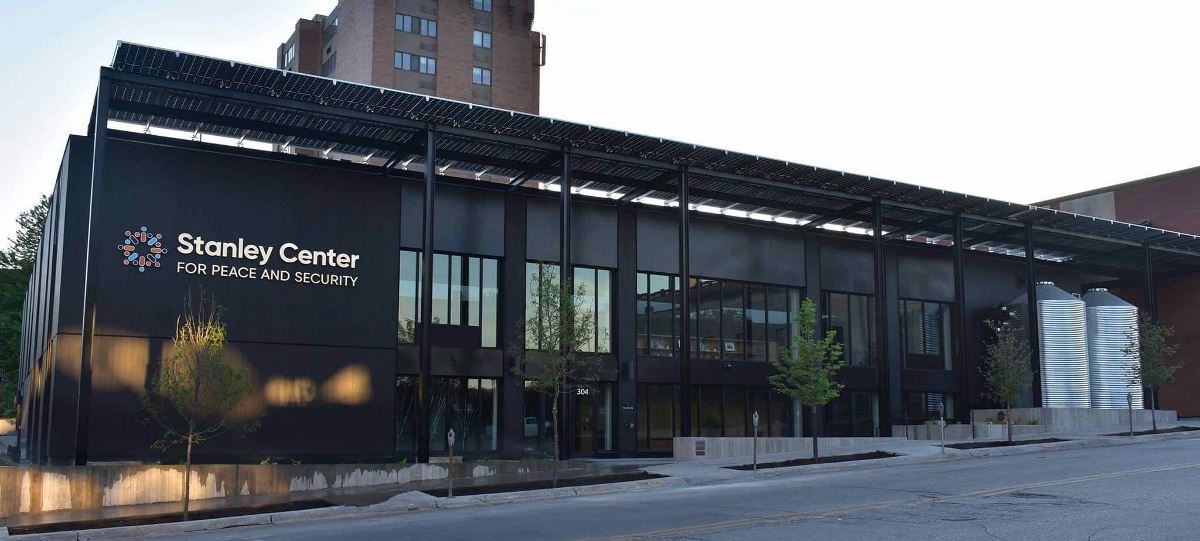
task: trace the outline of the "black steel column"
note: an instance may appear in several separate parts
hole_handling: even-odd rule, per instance
[[[1036,293],[1036,264],[1034,228],[1032,222],[1025,224],[1026,250],[1027,315],[1027,330],[1032,359],[1033,373],[1032,393],[1033,399],[1032,407],[1041,407],[1040,343],[1037,323],[1038,319]]]
[[[432,350],[431,337],[432,315],[434,240],[434,212],[436,169],[436,134],[432,127],[426,128],[423,215],[423,229],[420,278],[420,344],[418,399],[417,462],[428,463],[430,456],[430,441],[433,436],[430,432],[431,397],[430,378],[432,362]]]
[[[954,354],[956,363],[961,376],[961,399],[959,403],[958,419],[968,419],[974,398],[971,387],[971,375],[977,371],[976,363],[968,360],[966,344],[969,328],[966,297],[965,262],[965,250],[961,212],[955,212],[953,222],[953,247],[955,316],[954,345]]]
[[[92,128],[93,144],[93,158],[88,210],[88,234],[87,249],[84,264],[81,364],[77,408],[75,443],[75,465],[86,465],[89,444],[90,402],[92,373],[91,359],[95,329],[95,289],[90,278],[91,264],[96,259],[100,245],[100,228],[97,223],[105,179],[107,155],[107,122],[112,84],[102,71],[98,87]]]
[[[873,263],[875,278],[876,359],[879,367],[878,372],[881,434],[887,436],[891,433],[892,404],[893,395],[898,395],[898,390],[891,389],[891,358],[889,351],[887,316],[888,310],[887,270],[885,256],[882,210],[883,206],[880,198],[873,198],[872,205],[873,237]]]
[[[1158,319],[1156,293],[1153,266],[1153,253],[1149,243],[1144,246],[1144,267],[1146,315],[1152,322],[1157,323]]]
[[[680,293],[680,339],[678,355],[680,371],[680,418],[679,436],[687,437],[692,435],[691,430],[692,423],[690,363],[691,337],[690,321],[689,220],[689,193],[688,189],[689,173],[686,167],[681,167],[679,174],[679,244],[678,248]]]
[[[565,303],[573,296],[573,268],[571,260],[572,211],[571,190],[572,185],[571,168],[571,155],[569,146],[562,149],[560,188],[560,292]],[[562,431],[559,440],[559,452],[561,457],[571,457],[572,446],[570,442],[574,441],[576,426],[569,420],[574,419],[574,391],[567,389],[561,396],[563,402],[560,406],[560,420]],[[565,342],[558,347],[565,350],[568,346]],[[560,325],[568,325],[572,322],[563,320]],[[590,453],[591,449],[583,451]]]

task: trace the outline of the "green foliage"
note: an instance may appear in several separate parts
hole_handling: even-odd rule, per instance
[[[1130,333],[1129,344],[1122,350],[1127,354],[1135,354],[1139,356],[1140,362],[1130,375],[1131,384],[1145,386],[1155,391],[1174,380],[1176,371],[1183,366],[1184,362],[1175,360],[1179,353],[1179,346],[1170,342],[1176,331],[1173,326],[1153,322],[1144,317],[1140,322],[1137,334]]]
[[[21,213],[17,219],[18,229],[9,242],[9,249],[0,251],[0,267],[12,269],[19,269],[28,274],[35,263],[49,209],[50,201],[49,196],[42,195],[38,203],[30,209]]]
[[[524,319],[524,340],[512,348],[517,357],[522,361],[514,372],[524,378],[528,388],[547,393],[564,392],[567,388],[589,386],[595,381],[597,364],[595,357],[580,353],[595,340],[593,312],[586,302],[588,293],[585,286],[575,287],[575,295],[563,294],[557,273],[548,271],[543,264],[543,271],[530,278],[529,289],[532,293],[528,310],[534,316]]]
[[[994,333],[994,340],[986,344],[985,361],[983,371],[987,392],[993,399],[1009,407],[1018,400],[1023,392],[1032,387],[1033,371],[1031,364],[1031,350],[1028,340],[1015,325],[986,321],[987,325]]]
[[[253,388],[248,370],[233,365],[225,359],[226,326],[221,317],[222,310],[212,297],[206,297],[201,290],[198,302],[194,303],[190,291],[185,301],[183,314],[177,320],[172,348],[151,380],[142,404],[149,420],[164,430],[163,436],[153,444],[154,449],[165,450],[176,445],[196,445],[227,432],[245,433],[257,429],[258,419],[237,419],[233,411]]]
[[[822,339],[816,339],[816,306],[811,299],[805,298],[795,316],[795,333],[790,347],[781,349],[778,359],[771,362],[778,373],[769,377],[771,383],[777,390],[807,406],[821,406],[838,397],[844,386],[831,379],[845,364],[842,354],[842,346],[837,340],[836,331],[828,331]]]
[[[3,386],[0,392],[0,416],[11,417],[15,415],[16,408],[15,397],[17,389],[23,305],[30,274],[36,259],[50,203],[50,197],[42,196],[37,205],[19,215],[17,219],[17,230],[9,242],[9,249],[0,251],[0,382]]]
[[[523,337],[511,346],[512,354],[519,360],[513,372],[524,379],[528,388],[541,392],[550,399],[554,438],[554,456],[553,485],[557,486],[557,465],[559,458],[559,404],[562,397],[573,389],[590,387],[594,384],[599,366],[596,357],[582,353],[595,341],[593,312],[586,301],[588,294],[584,286],[574,287],[575,295],[564,292],[553,265],[540,264],[540,272],[530,278],[529,289],[531,293],[526,318],[522,324],[524,330]]]

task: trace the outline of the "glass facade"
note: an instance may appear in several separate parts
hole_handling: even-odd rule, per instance
[[[454,333],[454,347],[498,348],[499,290],[499,261],[492,258],[435,253],[433,264],[433,292],[432,313],[434,327],[457,327],[460,332]],[[416,342],[417,326],[420,322],[421,253],[403,249],[400,254],[400,273],[397,339],[399,343],[411,344]]]
[[[693,308],[690,319],[693,337],[691,346],[694,358],[719,360],[764,362],[778,359],[780,350],[790,344],[792,314],[799,304],[801,289],[742,282],[692,278],[690,282]],[[679,346],[680,286],[677,276],[642,272],[637,274],[636,328],[637,350],[640,355],[674,356]]]
[[[909,424],[918,424],[928,421],[939,419],[940,406],[945,405],[945,417],[948,422],[957,420],[956,409],[956,394],[929,392],[905,392],[906,416],[905,421]]]
[[[794,423],[796,407],[792,399],[767,387],[704,385],[694,385],[693,392],[692,432],[694,436],[709,437],[744,437],[753,436],[752,415],[756,411],[760,414],[759,436],[770,437],[792,437],[795,433]]]
[[[550,394],[529,388],[529,382],[525,382],[525,387],[523,393],[523,427],[522,431],[523,453],[538,456],[552,456],[553,452],[554,426],[551,405],[552,398]],[[559,414],[563,414],[561,407]]]
[[[664,384],[638,384],[637,389],[637,450],[642,451],[652,451],[671,452],[673,448],[673,437],[679,433],[681,414],[678,395],[679,389],[678,385]]]
[[[951,370],[953,366],[952,360],[951,305],[946,303],[906,299],[901,301],[900,311],[904,359],[904,368],[935,370]]]
[[[579,266],[574,266],[573,271],[573,280],[574,300],[576,305],[590,312],[589,331],[592,339],[580,349],[585,352],[606,353],[611,352],[613,307],[613,284],[610,270]],[[540,277],[549,279],[557,283],[560,273],[558,265],[532,262],[526,262],[526,319],[531,320],[545,316],[539,309],[536,297],[536,289]],[[540,339],[532,332],[526,332],[526,348],[542,350],[551,345],[538,343]],[[527,331],[532,327],[527,325]]]
[[[455,453],[461,456],[498,450],[499,421],[499,406],[498,380],[479,378],[453,378],[435,377],[430,379],[431,400],[430,431],[430,453],[445,453],[447,449],[447,434],[452,427],[456,434]]]
[[[843,346],[843,356],[848,366],[863,367],[876,365],[876,350],[874,296],[834,292],[826,292],[823,307],[824,332],[836,331],[836,340]]]

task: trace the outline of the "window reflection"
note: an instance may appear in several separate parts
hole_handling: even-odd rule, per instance
[[[458,326],[471,331],[453,334],[458,343],[448,344],[459,347],[497,348],[497,335],[499,292],[499,271],[498,260],[491,258],[443,254],[435,253],[433,264],[433,293],[432,312],[434,325]],[[401,343],[416,343],[417,331],[416,327],[420,320],[420,296],[421,284],[420,273],[422,253],[404,249],[400,254],[400,273],[397,340]]]
[[[950,304],[929,301],[911,300],[901,300],[901,313],[902,337],[904,344],[904,366],[908,368],[938,370],[952,370],[950,318]]]
[[[607,353],[611,351],[612,286],[610,270],[576,266],[573,270],[573,297],[576,305],[590,311],[592,315],[590,328],[591,340],[581,350],[587,352]],[[535,289],[540,276],[549,277],[553,282],[558,283],[559,265],[553,264],[526,262],[526,318],[530,320],[546,316],[539,312]],[[527,325],[526,347],[532,349],[544,349],[550,345],[537,343],[538,339],[531,330],[533,326]]]
[[[849,366],[871,366],[875,365],[874,297],[870,295],[826,292],[823,310],[825,317],[824,327],[826,332],[836,331],[836,340],[843,346],[843,356]]]

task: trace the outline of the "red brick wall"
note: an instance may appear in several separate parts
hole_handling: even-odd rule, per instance
[[[1134,222],[1148,219],[1154,227],[1196,234],[1200,233],[1200,171],[1190,171],[1172,178],[1135,184],[1115,190],[1115,207],[1117,219],[1121,221]]]

